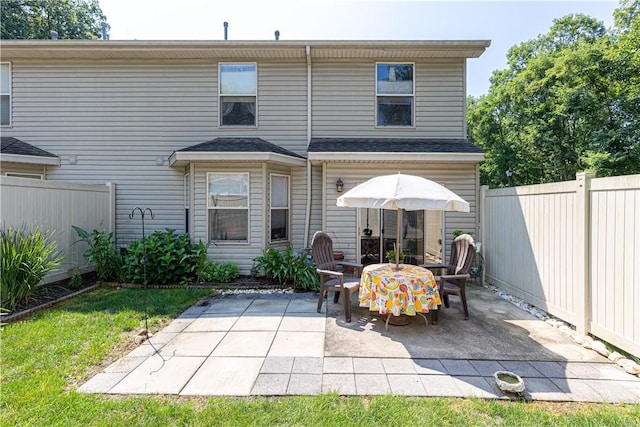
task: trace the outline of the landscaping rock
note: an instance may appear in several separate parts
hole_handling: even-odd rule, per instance
[[[613,352],[611,352],[608,357],[609,360],[615,363],[617,363],[617,361],[625,357],[621,354],[615,351]]]
[[[583,339],[583,341],[582,345],[584,348],[591,349],[594,341],[590,336],[586,336]]]
[[[640,375],[640,365],[639,365],[635,362],[629,359],[623,358],[619,360],[618,359],[617,364],[620,366],[628,373],[636,375]]]
[[[610,352],[606,347],[601,341],[594,341],[591,345],[591,349],[606,357],[608,357],[610,353]]]
[[[565,325],[561,325],[559,328],[560,332],[561,332],[566,335],[570,335],[569,336],[574,332],[569,326]]]

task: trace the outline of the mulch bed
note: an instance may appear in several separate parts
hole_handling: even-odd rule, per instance
[[[70,279],[67,279],[45,285],[39,288],[36,293],[27,300],[17,305],[13,311],[2,316],[2,322],[6,323],[20,319],[31,314],[36,311],[46,308],[68,299],[97,288],[95,273],[88,273],[82,276],[82,281],[80,285],[73,286]]]

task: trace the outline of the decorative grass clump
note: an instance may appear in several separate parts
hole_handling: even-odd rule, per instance
[[[54,231],[43,231],[35,225],[30,228],[24,226],[20,229],[9,228],[0,230],[0,254],[2,270],[0,276],[0,298],[2,310],[12,311],[18,304],[29,300],[38,290],[47,274],[61,263],[63,258],[57,248],[57,244],[53,239]]]

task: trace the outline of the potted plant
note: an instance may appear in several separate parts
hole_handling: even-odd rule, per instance
[[[385,256],[389,262],[395,262],[396,257],[396,253],[395,250],[391,249],[392,250],[388,250],[385,254]],[[399,254],[399,258],[397,258],[401,261],[403,261],[405,257],[405,254],[401,251]]]

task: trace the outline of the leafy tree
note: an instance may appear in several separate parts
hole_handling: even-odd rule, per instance
[[[0,38],[5,39],[50,39],[50,31],[57,31],[60,39],[97,39],[101,38],[103,22],[108,27],[105,16],[100,8],[97,0],[0,0],[1,25]]]
[[[507,55],[509,68],[493,72],[489,94],[478,98],[469,97],[468,105],[469,139],[485,149],[485,161],[481,166],[481,182],[496,187],[507,185],[506,169],[514,171],[512,181],[516,184],[529,184],[573,179],[578,171],[592,169],[600,176],[640,173],[640,86],[639,37],[640,16],[638,2],[624,1],[615,14],[619,27],[608,32],[601,23],[585,15],[571,15],[555,20],[548,33],[511,48]]]

